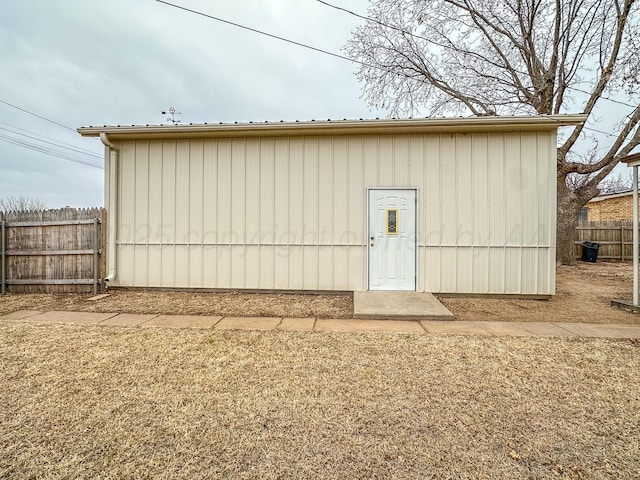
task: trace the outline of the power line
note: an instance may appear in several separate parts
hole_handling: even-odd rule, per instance
[[[16,126],[5,122],[0,121],[0,125],[3,125],[10,128],[33,135],[53,141],[61,145],[65,145],[69,147],[77,148],[84,153],[94,155],[96,154],[92,151],[78,147],[74,144],[68,143],[69,142],[64,142],[58,139],[47,136],[37,132],[35,132],[22,128]],[[18,133],[17,131],[13,133]],[[102,158],[102,156],[99,157]]]
[[[12,130],[4,127],[0,127],[0,131],[1,130],[7,131],[14,134],[23,136],[37,141],[55,146],[59,148],[66,149],[78,153],[95,157],[102,160],[103,157],[94,153],[85,151],[70,147],[67,147],[57,143],[39,139],[39,138],[33,136],[18,132]]]
[[[0,103],[2,103],[16,109],[28,114],[46,121],[71,131],[76,132],[76,130],[70,127],[55,121],[34,113],[28,110],[22,108],[0,99]]]
[[[156,0],[157,2],[185,11],[233,26],[256,33],[282,41],[338,58],[370,67],[380,68],[330,51],[325,50],[305,44],[273,34],[256,29],[207,14],[162,0]]]
[[[0,135],[0,141],[15,145],[27,149],[76,163],[100,169],[104,169],[104,167],[90,162],[90,161],[81,159],[67,155],[63,152],[58,152],[38,145],[30,142],[25,141],[1,134]]]
[[[374,18],[368,17],[357,13],[342,7],[331,4],[323,0],[316,0],[317,2],[326,6],[349,14],[361,19],[373,22],[379,25],[395,30],[412,37],[417,38],[431,42],[429,38],[413,33],[407,30],[378,20]],[[632,108],[636,108],[636,106],[627,103],[608,97],[600,96],[600,99],[605,100]],[[592,93],[573,86],[567,86],[568,89],[589,95],[593,94]],[[522,75],[529,75],[524,72],[520,72],[516,70],[516,72]],[[358,62],[366,66],[373,66],[371,65]]]

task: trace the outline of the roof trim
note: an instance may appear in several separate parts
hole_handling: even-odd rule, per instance
[[[108,134],[111,140],[167,138],[234,137],[241,136],[341,135],[408,133],[440,133],[510,131],[531,131],[554,130],[562,126],[582,125],[586,120],[588,115],[580,114],[572,115],[458,117],[413,119],[339,120],[292,122],[236,123],[172,125],[93,126],[77,128],[79,134],[86,137],[96,137],[103,133]]]

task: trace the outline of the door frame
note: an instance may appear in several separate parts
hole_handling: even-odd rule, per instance
[[[415,193],[415,236],[414,240],[415,254],[415,270],[414,291],[419,291],[419,246],[418,242],[419,234],[419,187],[366,187],[365,196],[365,216],[366,214],[365,223],[366,227],[365,238],[366,257],[365,272],[365,291],[370,291],[370,215],[370,192],[374,190],[413,190]]]

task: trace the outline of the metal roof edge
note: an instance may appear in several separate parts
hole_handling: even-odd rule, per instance
[[[552,130],[562,126],[581,125],[587,120],[587,114],[564,114],[563,115],[521,116],[446,117],[442,118],[353,120],[338,120],[290,122],[208,123],[201,124],[175,125],[92,126],[77,128],[78,133],[83,136],[90,137],[106,133],[113,139],[127,139],[163,137],[184,138],[215,136],[266,136],[289,135],[318,135],[408,133],[496,131],[541,130]]]

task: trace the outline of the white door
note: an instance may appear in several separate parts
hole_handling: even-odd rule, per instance
[[[370,189],[368,202],[369,212],[369,225],[368,250],[369,267],[368,274],[369,290],[416,290],[416,189]]]

